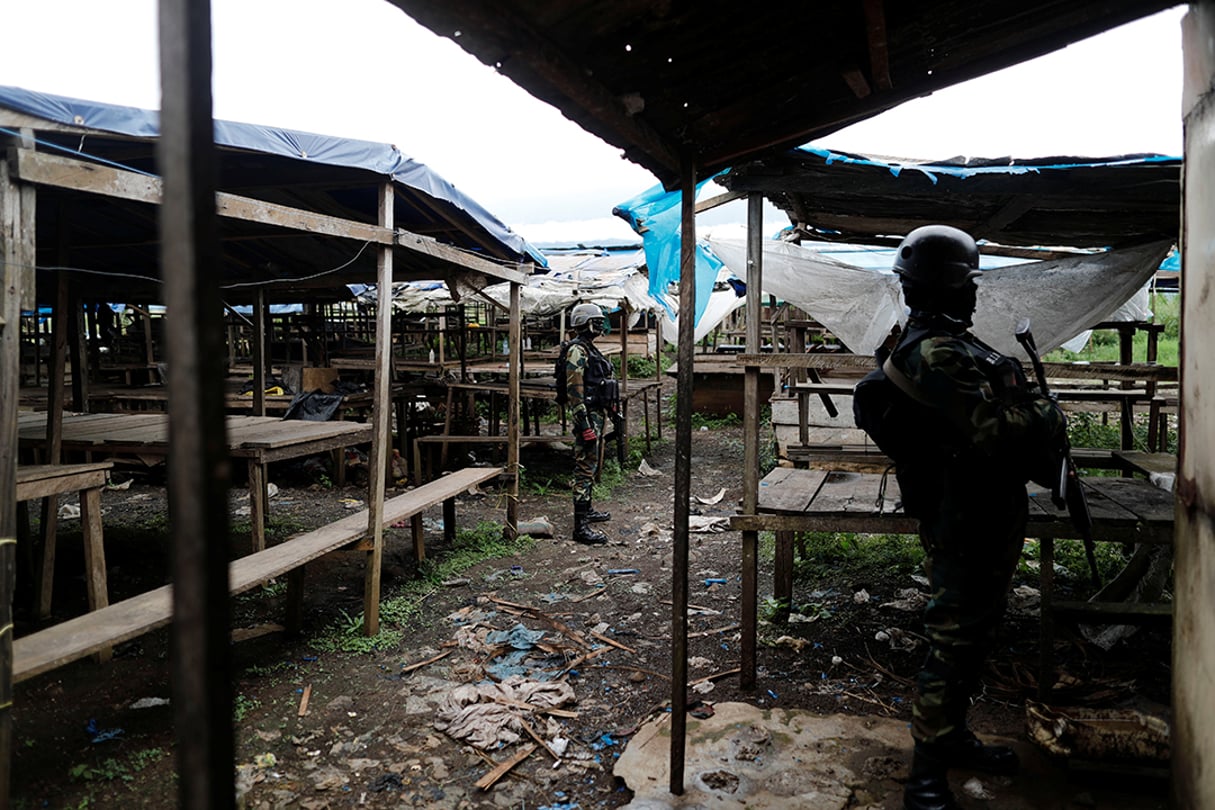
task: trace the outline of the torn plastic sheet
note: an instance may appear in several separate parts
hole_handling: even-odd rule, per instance
[[[1093,324],[1107,319],[1141,288],[1166,256],[1172,244],[1164,241],[1132,248],[986,269],[979,281],[978,305],[972,331],[999,352],[1024,359],[1025,355],[1013,334],[1020,319],[1030,317],[1037,346],[1042,353],[1052,350]],[[891,272],[861,269],[802,246],[765,240],[763,247],[763,291],[800,307],[825,326],[856,354],[871,354],[895,324],[907,320],[897,279]],[[735,273],[746,272],[746,241],[709,238],[709,245]]]

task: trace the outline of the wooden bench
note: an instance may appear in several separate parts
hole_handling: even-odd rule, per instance
[[[163,586],[13,641],[13,681],[19,682],[156,629],[172,621],[172,585]],[[370,513],[365,509],[342,519],[229,563],[229,589],[232,594],[239,594],[273,578],[302,569],[305,564],[366,537]],[[430,506],[443,503],[445,537],[455,539],[454,509],[456,496],[501,474],[501,468],[466,468],[384,501],[383,523],[387,525],[410,517],[415,556],[419,561],[425,557],[422,514]],[[293,576],[288,580],[288,625],[297,629],[303,577]]]
[[[89,609],[95,610],[108,605],[107,581],[101,517],[100,492],[107,483],[111,462],[80,464],[18,465],[16,479],[16,499],[19,503],[78,491],[80,499],[80,515],[84,552],[86,589]],[[48,518],[44,541],[40,580],[36,586],[38,615],[43,618],[50,616],[56,551],[56,518]]]
[[[437,445],[443,452],[438,463],[441,468],[446,462],[446,450],[449,445],[507,445],[510,437],[502,435],[461,435],[433,434],[415,438],[413,450],[413,470],[416,482],[425,483],[429,481],[434,468],[433,453],[426,450]],[[574,437],[566,435],[519,435],[520,445],[535,443],[549,444],[562,443],[572,446]]]

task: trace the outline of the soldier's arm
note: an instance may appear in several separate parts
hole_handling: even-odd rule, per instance
[[[587,357],[585,350],[580,346],[575,344],[568,349],[566,363],[566,387],[568,408],[575,432],[580,432],[589,425],[585,395],[585,372]]]

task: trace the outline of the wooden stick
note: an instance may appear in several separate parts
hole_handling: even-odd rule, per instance
[[[607,592],[606,584],[604,587],[597,588],[589,593],[573,599],[567,600],[572,604],[576,604],[596,596],[603,594]]]
[[[636,654],[636,650],[614,640],[599,633],[592,631],[589,635],[598,640],[604,643],[630,653]]]
[[[732,669],[723,671],[706,676],[700,678],[689,682],[689,687],[707,681],[711,681],[734,674],[741,672],[740,668],[734,668]]]
[[[533,744],[529,744],[510,758],[499,764],[475,783],[476,787],[486,792],[498,781],[517,765],[533,753],[537,746]]]
[[[312,686],[309,683],[304,689],[298,710],[297,717],[304,717],[307,713]]]
[[[720,615],[722,611],[706,607],[689,604],[686,607],[691,610],[695,610],[714,615]],[[661,603],[668,606],[674,604],[669,600],[661,600]]]
[[[575,711],[561,709],[553,707],[544,707],[500,696],[495,696],[490,699],[499,704],[564,718],[575,719],[579,718],[579,713]]]
[[[736,629],[740,626],[737,622],[723,627],[690,633],[689,638],[708,636]]]
[[[559,762],[561,758],[537,732],[523,719],[519,717],[519,721],[524,731],[541,746],[554,760]]]
[[[406,674],[425,666],[438,661],[450,655],[453,651],[449,650],[422,661],[420,661],[402,668],[400,674]]]

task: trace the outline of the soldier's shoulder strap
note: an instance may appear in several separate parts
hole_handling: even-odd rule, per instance
[[[909,377],[896,367],[892,361],[891,357],[887,357],[881,366],[884,374],[893,383],[905,394],[916,402],[932,408],[934,404],[925,398],[919,388]]]

